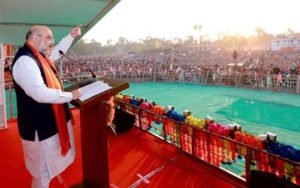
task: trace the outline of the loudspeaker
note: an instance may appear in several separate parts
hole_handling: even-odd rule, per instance
[[[135,116],[126,112],[122,110],[117,108],[116,110],[115,108],[115,116],[112,125],[113,130],[114,128],[114,132],[118,134],[121,133],[128,131],[134,124],[135,120]]]

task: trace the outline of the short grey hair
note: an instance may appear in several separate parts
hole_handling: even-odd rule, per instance
[[[26,38],[24,39],[28,40],[29,39],[34,35],[39,33],[42,27],[46,27],[49,28],[47,26],[43,25],[34,25],[30,27],[26,34]]]

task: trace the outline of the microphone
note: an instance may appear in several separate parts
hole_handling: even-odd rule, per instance
[[[83,65],[87,68],[88,68],[89,71],[92,75],[93,79],[96,80],[96,75],[88,65],[80,63],[80,62],[69,57],[65,55],[63,51],[61,50],[59,50],[59,54],[72,61],[77,63],[81,65]]]

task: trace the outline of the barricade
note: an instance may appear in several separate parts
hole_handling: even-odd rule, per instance
[[[286,179],[292,183],[300,185],[300,163],[270,153],[262,149],[262,146],[256,138],[250,135],[235,134],[235,139],[226,136],[222,136],[214,132],[207,131],[206,129],[175,121],[166,117],[161,114],[157,114],[152,111],[145,110],[120,100],[116,100],[115,104],[124,110],[135,113],[137,122],[141,122],[143,126],[137,126],[142,130],[154,134],[147,128],[143,128],[146,126],[150,126],[157,121],[156,123],[162,123],[162,132],[157,136],[167,142],[179,148],[184,152],[191,156],[208,163],[222,170],[226,173],[229,171],[237,177],[241,178],[248,184],[251,170],[255,170],[267,172]],[[149,122],[149,117],[153,117],[153,121]],[[147,119],[147,123],[142,121],[142,118]],[[238,169],[236,173],[233,169]]]

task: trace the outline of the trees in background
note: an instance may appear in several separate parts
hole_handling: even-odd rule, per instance
[[[180,38],[175,38],[171,40],[164,39],[160,38],[154,38],[149,36],[144,39],[140,39],[139,41],[130,41],[123,37],[119,37],[118,41],[114,45],[111,39],[108,39],[104,45],[94,40],[89,41],[85,40],[80,40],[72,49],[70,53],[81,55],[118,55],[132,53],[140,53],[169,51],[176,48],[194,48],[200,50],[205,50],[213,48],[219,48],[231,50],[250,49],[270,49],[271,40],[278,38],[285,38],[289,35],[294,34],[294,31],[292,29],[288,28],[286,33],[276,35],[268,34],[265,30],[260,27],[255,28],[256,35],[251,36],[247,37],[240,35],[232,35],[225,33],[220,33],[217,40],[212,41],[207,35],[206,37],[202,36],[202,25],[195,25],[193,28],[195,32],[200,35],[201,41],[198,41],[198,36],[188,36],[184,39]]]

